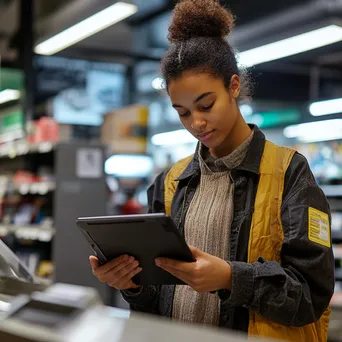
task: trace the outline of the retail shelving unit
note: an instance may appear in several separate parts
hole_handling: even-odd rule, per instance
[[[38,275],[45,275],[46,270],[54,269],[50,277],[52,281],[95,287],[99,290],[105,303],[110,304],[112,294],[108,287],[100,282],[92,275],[88,259],[91,251],[75,224],[77,217],[86,216],[106,215],[106,204],[107,198],[104,171],[104,156],[102,146],[86,143],[62,143],[58,144],[47,142],[36,144],[30,144],[25,141],[19,141],[10,144],[0,145],[0,238],[4,240],[29,267],[34,272],[38,271]]]
[[[52,243],[55,232],[53,217],[53,197],[56,186],[55,177],[53,173],[54,165],[54,153],[56,149],[56,144],[48,142],[31,144],[24,140],[20,140],[0,145],[0,236],[17,254],[29,267],[32,272],[36,272],[40,275],[50,277],[54,266],[51,261]],[[39,267],[44,264],[45,268]]]

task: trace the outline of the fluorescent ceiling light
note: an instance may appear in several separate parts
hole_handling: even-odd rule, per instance
[[[165,88],[164,79],[159,77],[157,78],[155,78],[152,82],[152,87],[157,90],[161,90]]]
[[[342,119],[334,119],[332,120],[328,120],[312,122],[289,126],[285,128],[283,132],[285,137],[290,138],[297,138],[301,142],[317,142],[322,141],[337,140],[342,139]]]
[[[153,169],[153,161],[151,157],[146,155],[123,155],[114,155],[108,158],[105,163],[105,173],[108,175],[112,175],[121,178],[146,178],[152,173]]]
[[[35,48],[35,53],[43,55],[52,55],[93,35],[136,13],[138,9],[136,5],[122,2],[118,2],[113,5],[76,24],[39,44]]]
[[[158,146],[167,145],[171,145],[189,143],[193,143],[197,142],[197,139],[192,136],[187,130],[183,129],[179,130],[178,130],[154,135],[151,140],[153,144]]]
[[[324,101],[317,102],[313,103],[309,106],[309,110],[312,116],[320,116],[333,114],[342,113],[342,98],[338,98],[340,99],[335,99]]]
[[[11,89],[7,89],[0,92],[0,104],[5,103],[11,101],[18,100],[20,97],[20,91]]]
[[[335,25],[331,25],[311,31],[295,36],[249,50],[240,53],[238,57],[239,65],[246,67],[248,67],[270,61],[279,59],[311,50],[338,42],[342,40],[342,27]]]

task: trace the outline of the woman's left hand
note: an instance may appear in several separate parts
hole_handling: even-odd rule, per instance
[[[196,291],[202,293],[215,291],[225,289],[231,289],[232,277],[231,266],[224,260],[201,251],[194,247],[190,247],[192,254],[196,261],[194,262],[185,262],[164,258],[156,258],[156,265],[180,279],[190,286]]]

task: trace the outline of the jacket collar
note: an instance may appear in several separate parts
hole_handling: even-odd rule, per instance
[[[249,127],[254,130],[254,135],[247,152],[246,156],[243,161],[235,170],[238,171],[246,171],[254,174],[259,175],[260,164],[264,149],[265,143],[265,136],[259,128],[255,125],[249,123]],[[186,179],[200,173],[199,156],[199,148],[200,144],[198,142],[196,149],[193,159],[191,161],[180,176],[175,180],[180,181]]]

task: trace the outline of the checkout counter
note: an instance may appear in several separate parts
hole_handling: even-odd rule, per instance
[[[205,341],[218,342],[233,342],[246,341],[246,339],[225,330],[215,328],[211,329],[195,326],[190,326],[155,317],[132,314],[128,311],[104,306],[95,289],[65,284],[57,284],[49,285],[36,278],[26,268],[4,243],[0,239],[0,342],[93,342],[97,341],[116,342],[167,342],[176,341],[199,342]],[[337,317],[338,326],[341,330],[342,317]],[[342,341],[341,334],[339,339],[333,341]],[[254,339],[248,341],[263,341]]]

